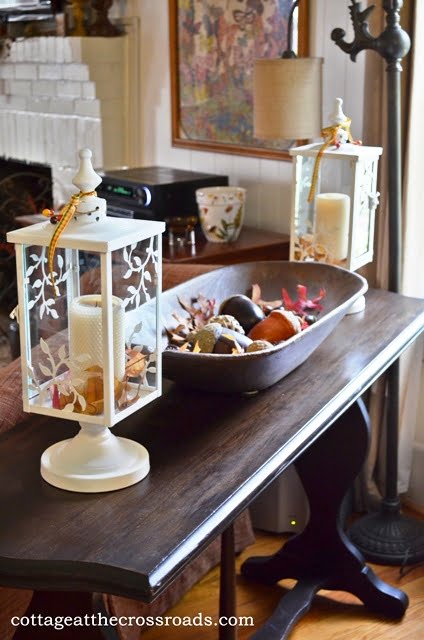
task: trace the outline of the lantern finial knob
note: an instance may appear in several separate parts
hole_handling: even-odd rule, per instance
[[[96,187],[101,183],[102,179],[93,169],[91,158],[92,158],[92,153],[90,149],[84,148],[79,151],[80,164],[78,171],[73,180],[73,184],[79,189],[81,193],[89,193],[95,191]]]
[[[345,123],[348,119],[343,111],[343,100],[340,98],[336,98],[333,111],[330,115],[330,123],[333,125],[339,125]]]

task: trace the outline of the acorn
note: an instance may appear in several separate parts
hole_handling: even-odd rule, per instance
[[[252,341],[245,335],[228,328],[224,327],[215,321],[214,323],[209,323],[202,328],[189,334],[188,341],[195,349],[198,353],[215,353],[230,354],[235,351],[242,354]]]
[[[248,353],[262,351],[273,347],[274,345],[270,342],[266,340],[255,340],[247,347],[246,352]]]
[[[188,342],[195,345],[197,344],[197,347],[201,353],[212,353],[216,343],[222,331],[222,326],[217,323],[211,323],[206,325],[200,330],[190,333],[188,337]]]
[[[220,335],[215,345],[213,352],[223,354],[244,353],[252,342],[247,336],[231,329],[223,327]]]
[[[249,298],[246,295],[238,294],[228,298],[221,303],[219,310],[219,315],[230,315],[236,318],[236,319],[243,328],[246,334],[258,323],[264,319],[265,315],[261,308]]]
[[[300,318],[290,311],[280,310],[274,310],[263,320],[253,327],[248,336],[254,341],[259,340],[266,340],[274,344],[288,339],[301,331],[301,322]]]

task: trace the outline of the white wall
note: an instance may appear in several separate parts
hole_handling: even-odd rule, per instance
[[[140,88],[141,120],[140,163],[145,166],[155,164],[228,175],[231,184],[247,187],[248,199],[246,210],[246,222],[252,226],[288,233],[290,228],[291,161],[279,161],[214,153],[207,153],[171,147],[171,106],[169,60],[168,0],[120,0],[115,8],[115,12],[130,16],[139,16],[141,28],[141,46],[140,57],[141,81]],[[352,132],[355,138],[362,137],[363,78],[364,56],[355,64],[331,42],[330,33],[333,28],[340,27],[349,30],[348,0],[314,0],[311,4],[311,54],[325,57],[324,76],[324,124],[326,124],[335,97],[342,97],[345,102],[345,113],[353,118]]]

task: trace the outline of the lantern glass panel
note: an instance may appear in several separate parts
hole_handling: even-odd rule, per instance
[[[54,274],[58,292],[54,293],[48,267],[47,246],[23,246],[24,304],[25,312],[22,321],[25,328],[27,408],[36,412],[60,415],[66,413],[67,419],[82,420],[102,424],[108,395],[106,380],[106,354],[109,354],[109,369],[113,378],[111,386],[111,420],[114,424],[128,413],[142,407],[157,395],[160,384],[157,362],[157,336],[158,236],[154,236],[103,255],[94,251],[58,248],[54,260]],[[102,286],[111,286],[111,304],[107,313],[111,322],[111,338],[108,344],[103,323],[106,317]],[[101,270],[108,264],[109,279]]]
[[[28,398],[33,408],[59,408],[59,389],[68,390],[72,382],[68,379],[72,368],[69,359],[68,329],[67,325],[68,309],[67,284],[72,266],[66,261],[66,250],[62,249],[57,250],[55,263],[56,281],[60,295],[55,297],[50,279],[47,261],[47,247],[33,246],[23,246],[24,302],[26,312],[23,319],[27,336],[26,345],[26,354]]]
[[[136,403],[141,407],[150,395],[158,389],[159,383],[157,362],[158,358],[157,329],[157,311],[156,307],[158,276],[158,236],[154,236],[112,252],[112,291],[114,298],[121,300],[124,311],[125,356],[125,382],[117,408],[118,412]]]
[[[349,206],[342,230],[335,229],[330,220],[317,216],[317,202],[316,197],[321,194],[342,194],[353,200],[352,163],[350,158],[334,160],[330,157],[323,156],[316,179],[315,196],[313,202],[308,202],[313,176],[316,157],[300,156],[300,182],[298,186],[298,201],[295,210],[295,243],[294,260],[315,260],[324,261],[343,266],[347,266],[348,257],[347,253],[349,229]],[[336,253],[332,246],[334,235],[336,233]],[[341,244],[345,249],[340,253]]]
[[[357,218],[357,223],[355,226],[355,243],[352,250],[354,259],[358,259],[365,254],[374,250],[372,245],[374,233],[374,211],[378,201],[378,195],[376,191],[377,160],[361,163],[361,170],[359,173],[358,196],[359,200]]]
[[[315,160],[311,157],[300,156],[296,159],[301,164],[299,173],[300,179],[298,193],[298,200],[294,214],[295,218],[294,222],[297,236],[300,239],[307,235],[313,234],[314,218],[314,208],[313,203],[308,203],[308,198],[312,182],[312,178]],[[300,256],[294,259],[304,259]]]

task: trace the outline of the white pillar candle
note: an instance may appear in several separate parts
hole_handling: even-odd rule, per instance
[[[102,300],[101,295],[86,295],[74,298],[71,303],[69,312],[70,350],[71,359],[83,354],[88,354],[91,358],[87,363],[87,367],[97,365],[103,368],[102,314]],[[120,298],[112,296],[112,310],[113,342],[112,346],[114,363],[114,376],[119,380],[124,379],[125,369],[125,314],[123,304]]]
[[[315,237],[316,243],[325,246],[335,261],[346,260],[348,252],[349,230],[350,206],[350,196],[340,193],[321,193],[316,198],[315,227]]]

